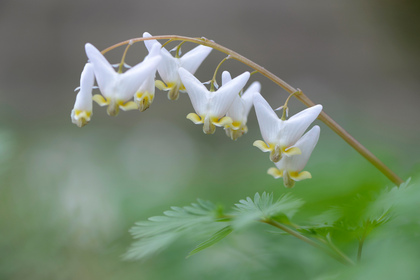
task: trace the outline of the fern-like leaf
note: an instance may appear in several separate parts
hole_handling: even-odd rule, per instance
[[[208,201],[197,200],[197,203],[192,203],[191,206],[179,207],[171,207],[171,210],[165,211],[163,216],[157,216],[151,217],[146,221],[138,222],[130,231],[134,238],[139,240],[133,243],[132,245],[124,256],[125,259],[134,260],[145,258],[165,248],[174,242],[180,237],[189,233],[196,235],[200,233],[206,233],[214,231],[215,226],[211,226],[216,219],[216,212],[220,209],[215,205]]]
[[[262,195],[255,193],[253,201],[249,196],[245,200],[241,200],[235,206],[233,215],[237,217],[233,221],[234,228],[241,228],[257,220],[271,219],[282,220],[282,221],[291,219],[292,217],[303,204],[303,200],[295,198],[288,194],[281,196],[278,200],[274,201],[272,193],[268,195],[265,191]]]
[[[230,226],[226,226],[211,236],[210,238],[199,244],[189,253],[187,257],[189,257],[211,246],[215,244],[223,239],[233,231],[232,227]]]

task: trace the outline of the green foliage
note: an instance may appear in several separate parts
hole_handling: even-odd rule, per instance
[[[391,188],[384,189],[378,194],[367,193],[358,195],[347,203],[343,205],[333,205],[331,209],[309,219],[309,224],[298,228],[301,233],[309,234],[324,237],[328,235],[352,242],[355,239],[365,239],[375,228],[388,222],[395,216],[395,205],[400,204],[409,189],[410,179],[399,187],[395,186]]]
[[[218,208],[212,203],[208,201],[198,200],[197,204],[192,202],[191,206],[179,207],[171,207],[172,210],[165,211],[163,216],[150,217],[147,221],[138,222],[130,231],[134,238],[139,239],[137,242],[133,243],[131,247],[123,258],[132,260],[145,258],[165,248],[174,242],[188,231],[196,234],[208,228],[205,226],[215,221],[216,215]]]
[[[214,234],[208,239],[201,243],[197,245],[195,249],[190,252],[187,257],[191,256],[215,244],[224,238],[232,232],[233,230],[231,226],[226,226]]]
[[[139,222],[130,231],[135,238],[140,240],[134,242],[126,254],[125,259],[135,260],[147,257],[167,247],[181,237],[186,236],[196,237],[200,235],[212,235],[207,239],[198,245],[190,252],[188,256],[195,254],[215,244],[227,236],[233,231],[257,221],[263,221],[269,219],[273,219],[279,221],[288,222],[296,212],[303,204],[302,200],[294,198],[290,195],[284,195],[274,202],[273,194],[268,194],[264,192],[262,195],[256,193],[253,200],[248,197],[236,204],[233,212],[229,215],[224,215],[220,208],[208,201],[198,200],[198,203],[194,203],[190,206],[181,207],[171,207],[172,210],[165,211],[163,216],[150,217],[147,221]],[[228,223],[228,225],[220,229],[220,223]],[[215,228],[219,228],[217,232],[213,234]]]
[[[233,223],[234,228],[238,229],[246,226],[255,221],[273,219],[287,223],[304,203],[301,199],[295,198],[289,194],[281,196],[278,200],[274,201],[273,194],[268,194],[265,192],[261,195],[256,193],[253,201],[249,196],[244,200],[240,200],[239,204],[235,204],[234,213],[235,219]]]

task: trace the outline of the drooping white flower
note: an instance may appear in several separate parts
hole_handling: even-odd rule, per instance
[[[71,115],[72,123],[76,124],[79,128],[85,125],[90,121],[92,114],[92,90],[94,83],[94,71],[92,63],[87,63],[84,68],[81,74],[80,83],[80,89],[77,95],[74,107],[72,111],[71,110]]]
[[[270,152],[270,160],[277,163],[283,156],[291,157],[290,156],[301,154],[299,147],[295,146],[296,143],[310,125],[318,116],[322,110],[322,105],[316,105],[302,111],[286,120],[279,119],[277,115],[265,99],[259,94],[255,94],[253,101],[261,133],[264,141],[260,140],[255,141],[253,145],[265,152]]]
[[[143,111],[149,108],[152,103],[154,99],[155,93],[155,81],[156,71],[153,71],[145,80],[138,90],[134,96],[134,101],[138,106],[140,111]],[[145,61],[154,57],[159,56],[161,52],[161,48],[160,44],[155,44],[151,49],[149,55],[145,57]]]
[[[320,130],[319,126],[315,126],[310,130],[297,141],[295,145],[301,152],[301,154],[290,156],[292,157],[283,157],[279,162],[275,163],[277,168],[273,167],[269,169],[267,173],[271,175],[276,179],[282,177],[285,187],[289,188],[294,187],[295,181],[299,181],[311,178],[311,174],[307,171],[302,171],[306,164],[314,148],[317,143],[319,138]]]
[[[200,45],[186,53],[181,57],[173,57],[167,49],[161,48],[162,60],[158,67],[158,71],[163,81],[156,81],[156,86],[161,90],[169,91],[167,96],[171,100],[177,100],[179,96],[179,92],[186,92],[185,88],[181,81],[177,70],[181,67],[193,74],[194,74],[204,60],[212,50],[212,48]],[[146,47],[150,52],[153,46],[157,44],[161,47],[161,44],[156,40],[144,40]],[[142,37],[151,37],[151,33],[145,32]]]
[[[213,134],[215,131],[215,126],[223,127],[232,124],[232,119],[229,117],[225,117],[225,115],[233,101],[238,94],[245,85],[250,76],[250,72],[245,72],[220,87],[217,91],[213,92],[209,91],[205,86],[188,71],[180,67],[179,74],[181,79],[186,89],[196,113],[190,113],[186,117],[196,124],[203,124],[203,131],[207,134]]]
[[[161,59],[160,55],[148,58],[148,59],[134,66],[125,72],[123,73],[117,73],[103,55],[91,44],[87,43],[85,46],[85,50],[88,57],[93,66],[96,79],[102,96],[98,94],[93,96],[93,100],[97,102],[100,106],[108,106],[107,111],[109,115],[114,116],[118,114],[120,109],[125,111],[129,110],[138,109],[137,105],[133,101],[129,101],[140,87],[147,77],[156,71],[157,66]]]
[[[247,133],[248,129],[247,124],[246,126],[248,116],[253,104],[253,97],[255,93],[260,92],[261,87],[261,83],[257,82],[253,82],[243,94],[238,94],[235,98],[228,110],[226,116],[232,118],[232,123],[230,126],[226,126],[225,129],[227,136],[234,140],[235,140],[244,134]],[[231,74],[227,71],[222,72],[222,86],[231,80]]]

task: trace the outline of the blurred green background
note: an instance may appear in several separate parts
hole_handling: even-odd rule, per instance
[[[105,110],[95,105],[92,123],[81,129],[71,123],[70,114],[76,95],[73,91],[79,84],[80,73],[85,63],[84,44],[89,42],[102,49],[120,41],[141,36],[145,30],[154,35],[171,34],[206,37],[230,48],[262,65],[292,85],[301,89],[316,103],[323,104],[326,112],[405,180],[419,172],[419,68],[419,1],[249,1],[190,1],[106,1],[92,0],[54,1],[50,0],[30,1],[1,0],[0,5],[0,177],[0,279],[317,279],[329,279],[340,266],[321,253],[288,237],[270,234],[268,226],[260,225],[229,237],[221,243],[190,258],[184,258],[196,244],[190,240],[181,240],[167,250],[144,262],[125,262],[120,259],[133,240],[127,231],[136,222],[161,213],[172,205],[184,206],[200,198],[223,204],[228,208],[236,202],[257,192],[274,192],[275,196],[290,192],[306,201],[300,220],[328,209],[333,204],[341,204],[361,193],[376,192],[392,184],[322,123],[320,141],[306,168],[314,178],[299,183],[289,191],[265,172],[272,165],[265,154],[251,146],[254,140],[261,139],[254,112],[250,114],[249,133],[234,143],[220,130],[209,137],[184,117],[193,110],[185,94],[176,102],[167,100],[166,93],[158,92],[155,101],[147,112],[123,112],[116,118],[107,117]],[[255,75],[251,79],[262,82],[262,93],[276,109],[285,102],[286,93],[261,76]],[[224,56],[214,51],[196,74],[201,81],[209,80],[216,66]],[[147,53],[140,42],[130,49],[128,60],[133,65]],[[405,239],[386,248],[399,248],[401,256],[414,260]],[[223,64],[234,76],[248,69],[233,60]],[[123,48],[110,53],[108,57],[114,64],[119,61]],[[366,246],[366,254],[372,257],[381,245]],[[294,99],[291,106],[291,114],[305,108]],[[409,271],[414,265],[405,261],[398,269]],[[356,245],[351,244],[344,250],[354,257]],[[377,268],[387,263],[378,261]]]

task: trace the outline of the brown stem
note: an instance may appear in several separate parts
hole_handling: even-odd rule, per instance
[[[173,41],[178,40],[191,42],[207,46],[229,55],[231,58],[239,61],[250,67],[269,79],[284,89],[290,94],[297,92],[297,90],[275,75],[261,66],[241,55],[225,47],[205,38],[196,38],[174,35],[164,35],[160,36],[156,36],[144,38],[137,38],[121,42],[110,47],[102,51],[103,54],[117,47],[136,42],[155,39],[157,40],[162,39],[168,39]],[[323,111],[318,118],[322,121],[371,163],[389,179],[398,186],[403,183],[403,180],[399,177],[374,155],[354,138]],[[299,91],[299,92],[293,95],[304,104],[309,107],[315,105],[305,94]]]

